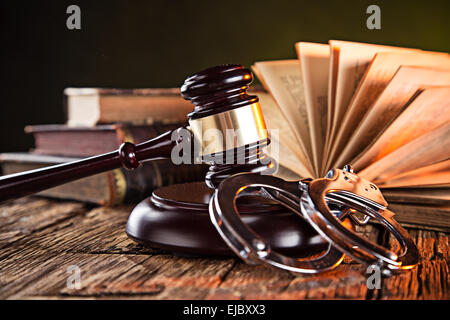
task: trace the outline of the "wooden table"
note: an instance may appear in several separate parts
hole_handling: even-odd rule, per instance
[[[0,299],[41,298],[45,299],[76,298],[96,299],[102,298],[163,299],[449,299],[449,258],[448,233],[409,229],[420,250],[422,257],[420,265],[410,272],[384,280],[380,290],[367,290],[365,267],[347,258],[336,270],[318,275],[295,275],[263,266],[249,266],[236,259],[187,258],[175,256],[167,252],[146,248],[128,239],[125,233],[125,226],[131,207],[106,208],[89,206],[81,203],[56,201],[31,197],[0,205]],[[359,230],[378,242],[395,244],[387,234],[379,232],[376,225]],[[80,282],[73,281],[78,269]]]

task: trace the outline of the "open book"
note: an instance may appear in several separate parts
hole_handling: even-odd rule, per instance
[[[349,164],[353,166],[356,173],[378,185],[389,201],[437,205],[450,207],[450,54],[415,49],[332,40],[327,44],[300,42],[295,45],[298,59],[257,62],[251,67],[270,95],[260,97],[262,109],[269,129],[278,129],[278,133],[271,140],[279,145],[278,158],[283,174],[290,173],[283,178],[323,177],[329,169]]]

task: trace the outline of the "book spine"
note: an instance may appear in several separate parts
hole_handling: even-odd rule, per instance
[[[151,195],[154,189],[170,184],[177,183],[183,183],[197,181],[203,181],[208,168],[206,165],[175,165],[169,160],[158,160],[147,162],[135,170],[131,171],[124,169],[118,169],[77,180],[63,185],[42,191],[36,195],[57,199],[75,200],[107,206],[136,203]],[[10,161],[2,161],[1,166],[5,174],[10,174],[44,167],[55,163],[24,162]]]
[[[87,129],[72,130],[66,129],[45,131],[41,130],[37,131],[27,130],[33,134],[35,145],[34,153],[42,155],[54,155],[78,157],[87,157],[112,151],[118,148],[124,142],[130,142],[136,144],[152,139],[167,131],[175,129],[180,125],[172,124],[154,124],[150,126],[128,126],[114,125],[109,130]]]
[[[158,160],[151,161],[140,167],[132,171],[124,169],[118,169],[108,172],[108,189],[106,193],[110,196],[102,200],[92,202],[105,206],[114,206],[124,204],[131,204],[136,203],[150,196],[155,189],[164,186],[177,183],[184,183],[198,181],[203,181],[208,168],[206,165],[175,165],[169,160]],[[81,200],[76,198],[77,194],[73,194],[74,200]]]
[[[107,205],[128,204],[137,202],[151,195],[152,191],[156,188],[172,184],[199,181],[203,181],[208,168],[206,165],[175,165],[169,160],[158,160],[152,161],[133,171],[129,171],[124,169],[119,169],[112,172],[114,183],[112,190],[113,196]]]

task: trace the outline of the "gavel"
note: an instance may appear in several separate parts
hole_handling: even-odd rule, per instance
[[[0,177],[0,202],[25,196],[85,177],[121,167],[131,170],[136,168],[143,162],[158,159],[170,159],[175,146],[199,146],[197,154],[192,156],[199,156],[202,162],[206,162],[211,166],[205,178],[208,186],[214,188],[226,177],[240,171],[259,172],[274,165],[260,150],[269,143],[267,132],[258,98],[247,94],[248,85],[252,82],[252,73],[241,65],[229,64],[210,68],[188,77],[181,88],[181,95],[195,105],[194,110],[187,115],[188,126],[167,132],[151,140],[135,145],[129,142],[123,143],[118,150],[81,160],[30,171]],[[214,130],[222,135],[223,140],[206,141],[204,137],[208,130]],[[240,163],[223,163],[223,159],[231,152],[235,155],[240,155],[244,161]],[[234,135],[230,141],[224,141],[231,131]]]

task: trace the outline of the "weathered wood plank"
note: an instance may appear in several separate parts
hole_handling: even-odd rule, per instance
[[[22,236],[17,238],[12,242],[4,242],[5,246],[0,254],[0,258],[19,253],[25,249],[31,249],[39,251],[73,252],[76,253],[109,253],[113,254],[126,253],[133,253],[146,254],[162,251],[143,247],[127,237],[125,230],[126,223],[130,210],[128,207],[108,208],[99,207],[82,214],[73,215],[68,219],[61,219],[58,223],[49,225],[45,228],[36,230],[29,236]]]
[[[236,299],[270,299],[276,296],[287,287],[294,277],[291,273],[262,265],[258,265],[256,266],[245,264],[239,261],[220,284],[217,289],[211,291],[206,297],[206,299],[223,299],[227,300]]]
[[[366,294],[364,270],[361,265],[341,265],[335,270],[315,275],[306,275],[298,274],[294,275],[288,272],[277,270],[264,266],[252,266],[239,263],[228,275],[218,288],[212,291],[206,298],[209,299],[282,299],[286,300],[299,299],[342,299],[346,298],[357,299],[364,299]]]
[[[0,249],[11,245],[16,241],[36,232],[57,224],[74,216],[82,214],[86,211],[83,204],[74,202],[59,202],[40,198],[29,197],[0,205]]]
[[[449,299],[448,234],[421,230],[409,230],[416,242],[422,255],[420,266],[412,271],[384,280],[381,291],[373,292],[367,289],[365,267],[348,258],[335,270],[317,275],[297,275],[264,266],[249,266],[236,259],[183,258],[158,250],[143,247],[129,239],[125,233],[125,226],[131,207],[105,208],[99,207],[91,209],[79,203],[54,201],[35,198],[27,198],[0,206],[0,298],[62,298],[105,299],[112,298],[167,299],[361,299],[369,298],[396,299]],[[357,227],[357,231],[372,240],[381,243],[387,242],[395,250],[399,245],[391,238],[384,235],[376,224],[363,227]],[[69,289],[66,283],[68,277],[67,268],[74,265],[81,269],[81,288]]]
[[[33,252],[26,255],[27,266],[22,266],[19,261],[9,261],[6,265],[2,262],[2,273],[0,277],[1,288],[0,293],[1,297],[15,299],[23,296],[40,295],[44,296],[49,295],[61,295],[61,291],[67,288],[67,281],[73,273],[67,268],[75,266],[81,271],[81,282],[94,283],[96,279],[113,278],[118,276],[125,271],[137,265],[148,257],[143,255],[134,258],[136,260],[129,260],[126,255],[100,255],[78,254],[66,253],[68,254],[57,254],[49,252]]]
[[[308,275],[298,276],[280,296],[281,299],[365,299],[366,295],[367,295],[366,278],[364,274],[365,268],[359,264],[357,265],[341,265],[334,270],[322,274],[309,276]]]
[[[115,270],[106,270],[101,277],[89,275],[83,277],[83,287],[79,290],[74,290],[64,289],[61,293],[65,295],[90,296],[129,295],[148,295],[152,294],[151,299],[202,299],[210,289],[216,287],[221,281],[221,279],[231,268],[233,264],[233,259],[224,259],[218,260],[212,259],[190,258],[183,258],[166,255],[151,256],[125,271],[119,272]],[[126,255],[124,256],[131,261],[142,256]],[[109,254],[106,259],[111,259]],[[119,275],[116,277],[112,275]]]
[[[414,230],[408,230],[418,247],[421,254],[421,259],[418,267],[394,277],[384,280],[381,296],[382,299],[450,299],[450,286],[448,260],[448,235],[432,231]],[[393,250],[398,251],[400,247],[397,241],[391,236],[388,244]]]
[[[216,260],[212,259],[191,259],[162,255],[151,256],[147,255],[121,254],[80,254],[68,253],[54,255],[34,252],[26,255],[27,265],[17,265],[17,261],[9,261],[1,265],[2,271],[0,278],[0,298],[6,298],[13,299],[36,296],[57,296],[87,298],[102,298],[114,296],[123,296],[136,297],[145,296],[152,299],[203,299],[210,290],[220,284],[222,278],[233,266],[233,259]],[[67,279],[72,275],[67,268],[74,266],[78,267],[80,271],[80,288],[72,288],[67,286]]]

